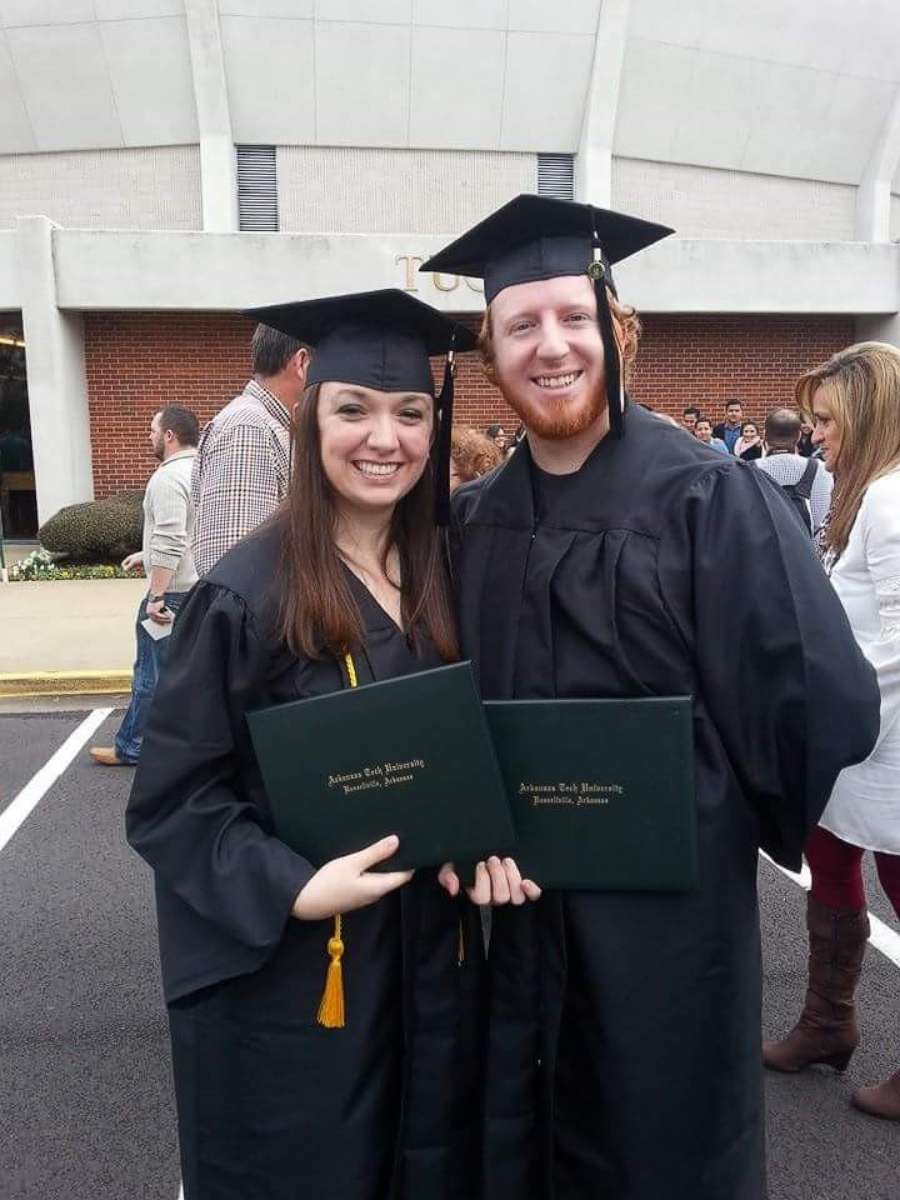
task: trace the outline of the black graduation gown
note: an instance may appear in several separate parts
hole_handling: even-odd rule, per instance
[[[855,645],[845,615],[785,499],[762,473],[718,453],[631,405],[624,440],[603,439],[578,473],[556,484],[544,519],[535,518],[528,445],[490,476],[458,489],[454,509],[454,564],[464,653],[475,660],[485,698],[693,696],[701,889],[689,894],[557,892],[521,909],[495,908],[489,967],[491,994],[485,1146],[485,1193],[497,1200],[755,1200],[765,1195],[764,1124],[760,1045],[760,959],[756,887],[758,845],[791,869],[799,867],[807,829],[818,819],[839,769],[867,756],[878,730],[878,694],[873,673]]]
[[[345,917],[343,970],[348,1022],[343,1030],[326,1030],[315,1022],[325,977],[331,921],[299,922],[289,916],[294,899],[314,869],[273,835],[271,818],[243,715],[254,708],[336,690],[346,685],[337,662],[298,660],[272,637],[271,580],[278,568],[278,537],[271,527],[238,544],[193,591],[178,616],[167,663],[150,717],[127,813],[128,840],[155,871],[163,982],[169,1013],[186,1200],[416,1200],[472,1200],[477,1172],[477,1027],[482,951],[477,912],[446,897],[433,872],[421,871],[397,893]],[[419,655],[365,588],[350,576],[366,627],[366,649],[354,656],[360,684],[414,672],[440,663],[433,649]]]

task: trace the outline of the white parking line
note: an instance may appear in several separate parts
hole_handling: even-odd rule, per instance
[[[869,916],[871,930],[869,942],[897,966],[900,967],[900,934],[893,930],[870,911]],[[811,886],[811,878],[808,866],[805,863],[800,873],[794,873],[780,866],[765,854],[761,852],[763,857],[784,875],[803,888],[808,891]]]
[[[112,707],[95,709],[80,723],[48,761],[32,778],[18,794],[0,816],[0,852],[4,848],[31,813],[46,793],[71,763],[87,741],[112,712]]]

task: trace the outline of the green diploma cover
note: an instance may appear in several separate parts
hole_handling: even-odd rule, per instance
[[[316,866],[362,848],[393,832],[400,837],[399,850],[381,869],[394,870],[437,865],[455,859],[479,859],[515,842],[507,799],[470,664],[466,662],[248,713],[247,720],[279,837]]]
[[[698,886],[693,755],[692,704],[689,697],[620,700],[487,701],[485,708],[519,837],[514,854],[523,875],[544,887],[599,890],[690,890]]]

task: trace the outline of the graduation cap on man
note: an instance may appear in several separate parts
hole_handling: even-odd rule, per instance
[[[477,338],[469,329],[399,289],[384,289],[244,310],[247,316],[313,346],[314,352],[306,383],[339,382],[383,391],[425,393],[435,398],[437,430],[432,452],[436,523],[447,524],[449,513],[449,475],[455,354],[475,349]],[[447,355],[441,392],[436,397],[429,356],[433,355]]]
[[[487,305],[506,287],[563,276],[587,275],[593,284],[596,298],[598,322],[604,347],[606,388],[612,434],[620,437],[624,431],[624,394],[621,357],[607,295],[607,287],[616,295],[611,266],[673,233],[671,228],[587,204],[530,194],[520,194],[421,265],[420,270],[452,273],[484,280]]]

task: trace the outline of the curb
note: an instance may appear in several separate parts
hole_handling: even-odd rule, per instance
[[[35,672],[19,674],[0,674],[0,698],[20,697],[122,694],[130,691],[132,684],[132,670],[110,670],[51,672]]]

